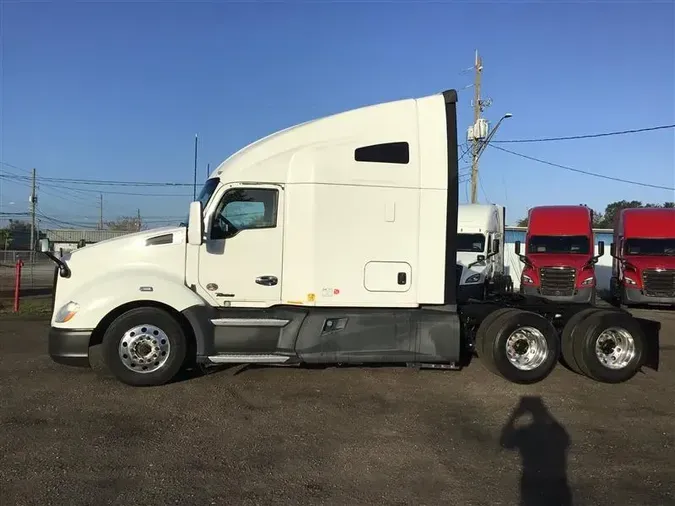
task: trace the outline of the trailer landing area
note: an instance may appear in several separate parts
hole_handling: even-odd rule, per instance
[[[642,506],[675,504],[675,469],[671,463],[675,445],[675,311],[634,311],[634,315],[662,322],[660,372],[649,370],[623,385],[600,384],[558,366],[544,382],[529,386],[514,385],[486,371],[477,359],[460,372],[390,368],[344,368],[310,369],[253,367],[223,370],[156,388],[131,388],[95,372],[56,365],[46,354],[47,321],[15,318],[0,319],[0,420],[4,437],[0,438],[0,504],[293,504],[519,504],[557,504],[541,493],[571,494],[571,504],[638,504]]]

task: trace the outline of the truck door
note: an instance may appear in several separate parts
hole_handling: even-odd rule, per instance
[[[198,274],[200,292],[206,295],[217,305],[227,305],[243,307],[261,307],[279,303],[281,296],[283,217],[283,188],[275,185],[235,185],[220,193],[218,202],[206,231],[206,239],[200,248]]]

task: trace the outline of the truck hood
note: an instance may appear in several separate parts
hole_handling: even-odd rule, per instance
[[[117,250],[124,249],[144,247],[149,239],[151,244],[170,244],[176,242],[185,242],[186,238],[186,228],[167,226],[129,234],[109,239],[93,244],[89,245],[84,248],[76,250],[71,253],[73,257],[96,250],[98,254],[103,249],[113,248]]]
[[[675,269],[675,256],[626,256],[625,258],[626,262],[635,266],[641,270],[646,269]]]
[[[456,263],[465,267],[465,268],[470,264],[477,261],[477,255],[482,253],[466,252],[457,252],[456,259]],[[475,265],[470,268],[478,272],[479,272],[485,269],[485,265]]]
[[[142,279],[148,276],[160,277],[164,279],[171,279],[183,285],[185,277],[185,264],[187,241],[186,227],[164,227],[130,234],[107,240],[81,248],[63,256],[62,260],[70,267],[71,274],[68,278],[58,277],[55,301],[56,305],[67,302],[73,293],[77,294],[86,287],[99,285],[102,279],[117,276],[127,276],[131,279]]]
[[[583,268],[589,261],[590,257],[585,255],[577,255],[571,254],[567,255],[563,254],[528,254],[527,257],[535,268],[565,266],[573,267],[577,269]]]

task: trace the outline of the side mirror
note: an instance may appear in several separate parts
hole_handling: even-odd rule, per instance
[[[616,250],[615,245],[616,244],[612,243],[610,245],[610,254],[612,257],[616,257]]]
[[[485,255],[477,255],[477,261],[479,262],[483,262],[485,259],[486,258]]]
[[[494,239],[493,242],[492,250],[493,254],[495,254],[499,253],[500,245],[500,243],[498,239]]]
[[[604,241],[599,241],[598,244],[598,257],[602,257],[604,254]]]
[[[44,238],[39,241],[40,252],[45,253],[50,251],[50,247],[49,240],[50,239]]]
[[[514,245],[515,249],[515,253],[518,255],[522,254],[521,253],[521,242],[519,241],[515,241]]]
[[[188,240],[188,244],[198,246],[202,244],[204,232],[202,203],[199,201],[195,201],[190,203],[187,232]]]

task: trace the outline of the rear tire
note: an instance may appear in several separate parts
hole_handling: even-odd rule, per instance
[[[596,312],[604,310],[596,308],[588,308],[580,311],[573,315],[566,323],[561,333],[561,358],[564,364],[574,372],[581,375],[584,375],[574,355],[574,341],[578,335],[577,331],[580,323],[590,315]]]
[[[646,338],[638,322],[628,314],[616,311],[599,311],[584,319],[579,325],[572,340],[574,357],[582,373],[594,380],[606,383],[619,383],[627,381],[636,375],[643,363],[646,353]]]
[[[155,307],[142,307],[129,310],[115,319],[105,332],[103,339],[103,357],[108,368],[119,381],[134,386],[154,386],[163,384],[171,380],[179,371],[185,360],[187,348],[186,337],[179,323],[166,311]]]
[[[482,361],[488,370],[514,383],[527,384],[535,383],[543,380],[551,373],[559,358],[560,352],[560,342],[556,331],[549,321],[536,313],[512,309],[497,316],[484,330]]]
[[[476,334],[474,349],[480,358],[485,355],[484,344],[487,341],[485,337],[487,328],[500,316],[511,311],[516,311],[515,308],[508,307],[499,309],[489,314],[484,318],[479,327]]]

